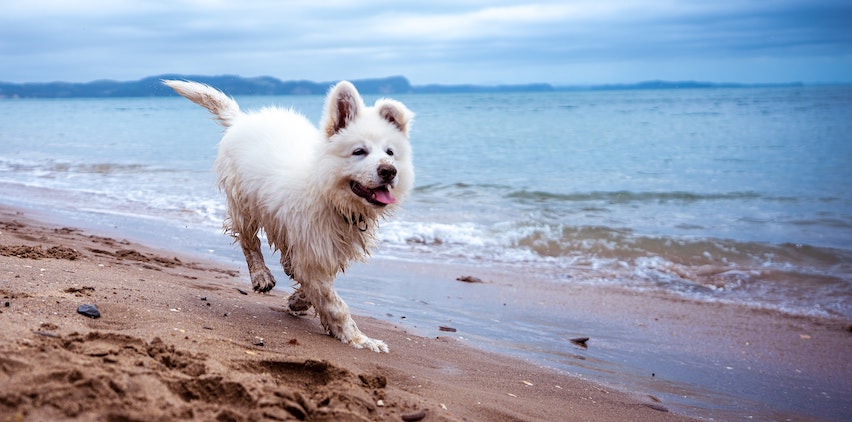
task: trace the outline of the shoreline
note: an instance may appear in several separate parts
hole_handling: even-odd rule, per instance
[[[842,351],[852,350],[852,334],[847,321],[785,315],[777,312],[717,303],[700,303],[659,293],[631,291],[612,287],[572,286],[537,279],[534,275],[503,268],[371,259],[369,263],[355,265],[337,280],[338,290],[353,310],[357,323],[369,335],[389,342],[391,355],[377,355],[343,345],[322,333],[317,318],[292,318],[282,310],[289,290],[285,282],[265,296],[252,293],[242,267],[193,255],[178,254],[180,265],[170,259],[175,253],[62,227],[63,217],[0,205],[0,245],[64,246],[80,251],[82,259],[25,259],[1,255],[0,287],[4,296],[19,295],[11,301],[27,310],[25,315],[45,315],[57,328],[49,332],[73,343],[85,337],[121,334],[125,342],[151,342],[158,337],[175,349],[199,358],[207,368],[226,367],[245,376],[258,361],[263,368],[297,360],[321,360],[349,372],[350,377],[376,372],[387,378],[387,387],[372,389],[373,405],[360,415],[369,419],[397,418],[426,408],[430,420],[638,420],[737,419],[747,417],[756,420],[819,418],[838,421],[852,409],[852,361]],[[99,298],[101,290],[113,291],[100,300],[119,311],[143,316],[141,321],[80,320],[68,303],[79,298],[58,288],[81,278],[70,274],[84,274]],[[53,341],[32,317],[19,316],[12,346],[26,351]],[[227,325],[192,330],[184,326],[204,320],[216,294],[223,303],[252,316],[237,322],[224,316]],[[40,279],[52,274],[63,275],[52,290],[9,290],[16,278]],[[116,251],[129,249],[158,259],[146,262],[114,256]],[[259,410],[258,387],[243,387],[253,399],[235,408]],[[215,416],[210,404],[189,400],[193,414]],[[47,314],[39,302],[53,300],[66,304],[59,315]],[[466,273],[485,280],[482,284],[462,283],[454,279]],[[570,338],[589,336],[588,349],[570,343]],[[119,296],[124,289],[137,293],[130,305]],[[125,279],[113,287],[115,275],[130,277],[138,271],[146,276]],[[303,394],[329,394],[324,385]],[[171,397],[175,409],[186,409],[188,404]],[[505,328],[509,326],[527,337],[511,337]],[[113,249],[93,245],[109,238]],[[233,363],[249,356],[254,364]],[[0,317],[9,326],[9,308]],[[251,344],[255,337],[263,338],[264,346]],[[440,326],[456,328],[456,332],[440,331]],[[177,298],[169,296],[168,289],[180,292]],[[107,230],[112,237],[123,229]],[[374,405],[379,395],[385,406]],[[358,389],[349,384],[346,395]],[[156,319],[141,311],[158,313]],[[146,329],[141,322],[156,323]]]
[[[649,398],[608,390],[593,383],[508,357],[473,349],[449,336],[420,337],[394,325],[361,316],[355,316],[364,331],[389,342],[391,354],[378,354],[352,348],[322,333],[317,318],[294,318],[284,311],[286,293],[278,290],[262,295],[238,291],[244,287],[237,270],[217,263],[57,225],[41,223],[21,211],[0,206],[0,288],[4,304],[0,318],[5,341],[0,347],[0,411],[14,420],[98,420],[105,417],[132,420],[218,419],[225,420],[347,419],[352,420],[543,420],[690,420],[666,410],[665,405]],[[102,315],[94,320],[75,312],[82,303],[96,304]]]
[[[405,319],[397,321],[425,336],[439,335],[438,323],[456,327],[466,343],[476,347],[529,361],[562,373],[586,379],[603,387],[656,398],[674,412],[700,418],[727,420],[747,418],[753,420],[842,420],[852,407],[852,360],[843,351],[852,350],[852,324],[844,320],[790,314],[738,304],[701,302],[658,291],[640,291],[608,286],[567,285],[525,274],[497,269],[378,260],[352,269],[341,280],[342,287],[349,280],[364,289],[377,282],[401,284],[400,290],[429,282],[429,286],[402,300]],[[456,276],[470,273],[486,281],[483,285],[455,282]],[[356,302],[350,304],[359,312],[380,318],[372,306],[361,306]],[[588,336],[587,345],[580,347],[569,340]],[[339,288],[345,297],[355,295],[355,289]],[[381,267],[382,276],[377,276],[375,267]]]

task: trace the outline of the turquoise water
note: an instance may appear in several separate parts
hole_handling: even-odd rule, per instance
[[[412,135],[418,186],[404,212],[383,227],[377,256],[406,260],[516,265],[549,275],[558,282],[618,284],[640,289],[660,289],[700,300],[731,301],[798,314],[852,318],[852,87],[822,87],[427,95],[398,96],[417,114]],[[83,215],[117,215],[208,233],[218,235],[224,215],[223,201],[215,187],[212,165],[221,131],[204,110],[179,97],[168,98],[0,100],[0,194],[8,200]],[[291,106],[318,121],[323,99],[318,96],[237,98],[244,110],[271,104]],[[176,240],[193,249],[223,249],[224,237],[213,247],[188,238]]]

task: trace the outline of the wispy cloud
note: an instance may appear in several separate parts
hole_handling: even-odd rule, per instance
[[[164,72],[258,75],[320,80],[404,74],[417,83],[503,83],[539,81],[557,83],[621,82],[656,78],[754,82],[852,80],[852,3],[845,0],[783,0],[770,2],[745,0],[693,1],[645,1],[602,0],[513,2],[509,1],[475,1],[397,2],[380,0],[360,2],[342,1],[311,2],[262,0],[232,1],[206,0],[151,1],[63,0],[10,0],[0,6],[0,81],[131,79]]]

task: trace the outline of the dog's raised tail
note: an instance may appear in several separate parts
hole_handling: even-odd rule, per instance
[[[232,122],[241,114],[238,104],[233,99],[222,92],[205,84],[190,81],[168,80],[162,80],[162,83],[170,87],[180,95],[205,108],[211,112],[222,126],[227,127],[231,126]]]

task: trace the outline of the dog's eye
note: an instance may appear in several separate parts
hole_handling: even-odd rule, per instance
[[[393,156],[394,155],[394,151],[392,149],[388,148],[386,151],[386,154],[390,156]]]
[[[367,151],[363,148],[358,148],[354,150],[352,154],[353,156],[357,156],[366,155],[367,153]]]

